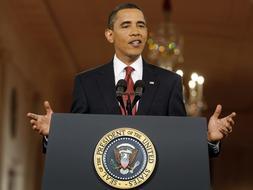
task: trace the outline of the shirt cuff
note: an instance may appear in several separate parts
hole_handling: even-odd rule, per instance
[[[44,136],[44,139],[47,143],[48,141],[48,137],[46,136]]]
[[[220,145],[219,147],[220,144],[220,141],[216,142],[218,143],[213,143],[208,141],[208,144],[212,149],[214,153],[215,154],[219,153],[220,149]]]

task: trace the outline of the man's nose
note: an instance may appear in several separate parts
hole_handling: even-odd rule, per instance
[[[138,28],[137,27],[133,27],[130,34],[132,36],[139,36],[140,34],[140,32]]]

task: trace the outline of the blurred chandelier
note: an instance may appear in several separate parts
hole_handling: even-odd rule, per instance
[[[148,40],[148,58],[153,62],[159,66],[165,69],[176,72],[178,74],[183,78],[184,73],[182,69],[182,65],[184,61],[183,52],[184,40],[182,35],[178,31],[175,26],[171,21],[171,0],[164,0],[163,7],[164,14],[165,18],[165,22],[161,23],[159,29],[154,33],[150,32],[150,36]],[[203,110],[207,107],[203,99],[203,91],[204,77],[195,72],[191,74],[191,78],[188,82],[188,86],[186,90],[185,85],[183,85],[183,93],[187,114],[193,116],[197,116],[201,115]]]

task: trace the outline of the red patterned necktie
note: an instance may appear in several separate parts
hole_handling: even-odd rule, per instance
[[[127,83],[127,86],[126,95],[123,95],[123,99],[125,107],[127,106],[128,95],[127,94],[131,95],[130,96],[131,103],[133,102],[134,96],[134,83],[132,79],[131,74],[134,70],[135,69],[130,66],[126,66],[128,67],[125,67],[126,73],[125,79]],[[136,113],[136,106],[134,106],[133,110],[132,108],[132,115],[135,115]],[[124,112],[121,113],[124,114]],[[131,115],[131,114],[127,114],[130,115]]]

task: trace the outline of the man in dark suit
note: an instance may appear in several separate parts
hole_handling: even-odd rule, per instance
[[[113,10],[109,17],[107,29],[105,31],[105,36],[110,43],[114,44],[115,52],[113,60],[107,64],[92,70],[81,73],[76,77],[74,86],[73,101],[71,112],[76,113],[109,114],[121,114],[121,109],[116,99],[115,86],[120,79],[126,79],[126,75],[130,75],[130,80],[134,82],[142,79],[145,83],[145,91],[141,99],[136,106],[136,115],[182,116],[186,116],[182,95],[182,90],[181,79],[177,74],[146,63],[142,58],[141,54],[145,46],[148,33],[145,18],[140,8],[133,4],[121,4]],[[219,104],[209,121],[208,130],[209,154],[216,155],[219,151],[219,142],[232,131],[233,119],[235,112],[226,117],[219,119],[218,117],[221,112],[221,107]],[[53,112],[48,102],[45,102],[44,105],[47,112],[45,116],[32,113],[28,113],[28,116],[31,120],[32,128],[44,136],[48,135],[49,131],[51,116]],[[130,68],[130,74],[126,71]]]
[[[145,83],[145,92],[139,102],[136,115],[153,115],[176,116],[185,116],[186,114],[182,96],[181,83],[181,78],[176,74],[152,65],[148,64],[143,61],[143,75],[142,79]],[[117,102],[115,90],[115,79],[113,67],[113,61],[96,69],[85,72],[78,75],[75,80],[75,85],[73,97],[73,102],[71,112],[76,113],[110,114],[121,114],[119,103]],[[118,58],[114,58],[114,60]]]

